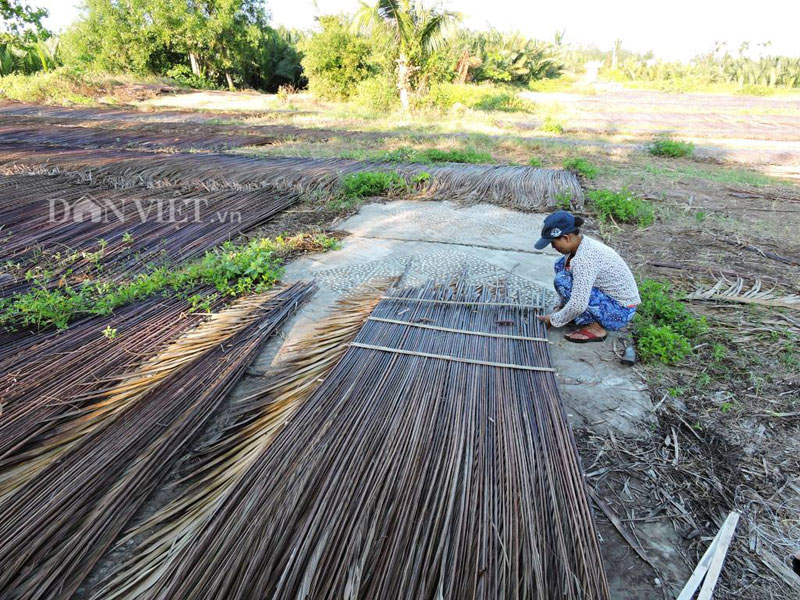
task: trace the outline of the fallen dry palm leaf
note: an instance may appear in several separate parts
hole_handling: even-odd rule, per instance
[[[18,465],[5,472],[0,471],[0,498],[18,488],[66,452],[88,434],[111,424],[116,417],[122,414],[134,403],[145,397],[166,379],[193,363],[216,346],[221,345],[249,323],[242,311],[249,311],[252,300],[245,300],[243,307],[240,302],[227,310],[216,312],[193,328],[183,333],[165,348],[147,360],[132,372],[106,378],[106,384],[113,387],[98,393],[81,397],[80,402],[86,408],[73,410],[62,416],[52,430],[28,451],[14,454],[9,462]],[[112,345],[106,352],[121,352]],[[96,379],[96,373],[91,373],[92,378]]]
[[[220,319],[235,330],[231,336],[214,337],[225,340],[198,356],[191,366],[172,373],[106,426],[87,433],[55,462],[50,464],[0,504],[0,511],[4,517],[0,525],[0,589],[11,591],[9,598],[70,598],[125,525],[155,489],[217,409],[263,344],[314,290],[313,284],[300,282],[277,292],[257,295],[238,300]]]
[[[186,491],[119,541],[117,545],[121,546],[136,536],[146,536],[131,558],[121,565],[93,597],[105,600],[143,598],[158,579],[195,539],[220,502],[251,464],[264,450],[337,364],[388,286],[379,283],[361,289],[337,304],[332,315],[321,322],[308,334],[290,348],[286,357],[267,374],[264,389],[234,404],[234,422],[221,433],[218,439],[202,451],[202,463],[187,479],[191,484]]]
[[[559,397],[538,312],[516,304],[502,290],[476,289],[462,284],[452,288],[427,287],[382,300],[335,368],[219,502],[190,545],[140,592],[144,598],[384,598],[527,598],[607,599],[609,594],[574,441]]]
[[[745,281],[740,278],[733,282],[722,277],[714,285],[704,290],[700,289],[686,296],[686,300],[703,301],[713,301],[732,302],[746,304],[754,304],[763,306],[787,308],[800,310],[800,296],[794,294],[782,296],[775,295],[772,290],[761,291],[761,281],[757,280],[749,289],[745,289]]]
[[[301,193],[331,193],[337,190],[343,176],[366,171],[397,171],[409,181],[425,172],[430,176],[421,186],[420,193],[431,198],[471,202],[482,201],[511,206],[522,210],[535,210],[554,206],[565,196],[571,198],[572,206],[579,209],[583,204],[584,196],[580,183],[574,174],[565,170],[500,165],[462,164],[423,165],[364,162],[346,159],[331,159],[280,157],[258,159],[235,155],[211,154],[157,154],[129,151],[65,149],[58,150],[29,144],[9,144],[0,153],[0,173],[8,175],[20,173],[47,174],[71,174],[85,181],[118,187],[166,187],[209,190],[273,188],[278,191]]]
[[[6,470],[18,465],[25,452],[38,446],[44,437],[57,432],[60,418],[82,411],[97,394],[113,386],[113,379],[133,369],[182,333],[200,323],[206,317],[190,311],[190,303],[176,296],[154,297],[121,307],[111,315],[86,318],[76,322],[67,331],[55,331],[40,335],[29,334],[3,337],[3,347],[0,351],[0,395],[5,408],[3,419],[0,423],[0,490],[7,491]],[[215,310],[224,304],[210,285],[193,290],[198,299],[208,298]],[[104,329],[113,329],[117,334],[113,341],[103,335]]]

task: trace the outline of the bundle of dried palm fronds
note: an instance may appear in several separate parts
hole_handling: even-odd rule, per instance
[[[129,599],[145,597],[150,587],[194,541],[219,504],[256,458],[260,456],[299,408],[326,378],[346,351],[390,282],[367,285],[336,304],[333,314],[316,325],[311,332],[292,345],[278,365],[270,370],[260,391],[236,402],[233,408],[233,422],[222,431],[218,438],[199,451],[203,461],[189,478],[192,483],[186,491],[119,541],[117,545],[122,546],[139,534],[152,533],[137,548],[132,558],[119,567],[95,596],[107,600],[124,597]]]
[[[181,543],[174,560],[155,562],[153,576],[121,594],[149,598],[379,597],[415,598],[608,598],[608,591],[578,458],[557,390],[541,323],[534,308],[521,305],[499,290],[428,286],[421,290],[407,290],[382,299],[336,367],[268,445],[260,447],[230,487],[210,509],[200,532],[191,531],[191,543]],[[143,548],[160,554],[172,531]]]
[[[800,309],[800,296],[796,294],[782,295],[775,293],[774,289],[762,290],[762,283],[759,279],[753,283],[751,287],[747,288],[744,279],[738,278],[732,282],[723,276],[712,286],[705,289],[700,288],[686,296],[686,300],[728,302],[746,304],[754,304],[763,306],[785,308]]]
[[[239,146],[258,146],[276,142],[275,138],[262,135],[253,135],[228,131],[228,134],[201,132],[160,133],[156,130],[144,131],[140,129],[106,129],[94,127],[85,127],[63,126],[59,127],[18,124],[11,125],[0,125],[0,143],[21,142],[51,146],[90,148],[135,148],[141,150],[207,150],[218,151]]]
[[[298,194],[266,188],[245,192],[230,190],[182,193],[178,190],[152,190],[139,188],[120,190],[83,185],[67,177],[17,175],[5,178],[0,184],[0,221],[4,224],[3,235],[9,237],[0,249],[0,262],[12,261],[21,272],[30,266],[41,265],[46,258],[52,282],[58,282],[62,274],[74,279],[90,271],[102,270],[105,279],[125,277],[155,266],[171,265],[201,256],[209,249],[259,226],[298,201]],[[0,283],[0,296],[26,291],[32,284],[21,276]]]
[[[9,598],[70,598],[98,560],[204,426],[261,347],[283,321],[313,292],[314,286],[304,281],[279,291],[241,299],[175,343],[160,356],[167,375],[159,378],[159,364],[149,363],[100,396],[88,415],[94,425],[86,431],[78,420],[72,423],[81,438],[1,503],[0,510],[5,517],[0,524],[0,587]],[[109,403],[122,402],[122,408],[115,412]]]
[[[158,154],[105,150],[52,149],[28,144],[8,144],[0,153],[0,173],[76,173],[88,181],[101,181],[122,187],[139,186],[157,187],[174,186],[213,190],[270,187],[285,191],[330,193],[337,189],[343,175],[367,171],[397,171],[410,180],[424,172],[429,174],[420,192],[432,198],[465,201],[486,201],[526,210],[535,210],[555,206],[562,197],[571,198],[573,207],[581,208],[584,195],[578,179],[570,171],[525,167],[488,165],[400,165],[339,159],[323,159],[279,157],[259,159],[230,155],[188,154]]]

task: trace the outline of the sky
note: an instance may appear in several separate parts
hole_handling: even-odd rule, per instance
[[[518,31],[528,36],[551,41],[556,31],[566,30],[565,42],[586,45],[593,44],[602,49],[610,48],[615,39],[621,39],[626,49],[643,52],[653,50],[657,57],[672,60],[687,60],[699,53],[710,51],[716,41],[727,41],[730,48],[736,50],[741,42],[750,41],[754,45],[771,40],[770,53],[800,57],[800,36],[797,25],[800,20],[800,0],[674,0],[655,2],[643,0],[563,0],[559,2],[533,2],[522,0],[445,0],[440,4],[463,15],[463,24],[474,29],[496,28],[501,31]],[[315,27],[315,16],[343,12],[353,12],[359,7],[359,0],[265,0],[273,26],[283,25],[290,28],[311,29]],[[63,29],[78,15],[77,0],[26,0],[30,5],[48,7],[51,16],[44,23],[55,32]]]

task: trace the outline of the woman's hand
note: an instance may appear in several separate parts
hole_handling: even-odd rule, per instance
[[[540,321],[544,322],[547,327],[552,327],[551,319],[551,315],[542,315],[537,317]]]

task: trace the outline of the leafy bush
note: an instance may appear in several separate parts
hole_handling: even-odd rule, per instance
[[[600,219],[604,222],[612,219],[617,222],[630,223],[646,226],[652,224],[654,217],[653,207],[649,202],[636,197],[626,189],[618,192],[609,190],[590,190],[587,195]]]
[[[690,142],[686,142],[674,140],[667,138],[662,138],[653,141],[647,148],[649,153],[654,156],[667,157],[675,158],[676,157],[691,157],[694,151],[694,144]]]
[[[341,188],[341,192],[345,198],[354,199],[400,192],[406,189],[407,185],[405,180],[397,172],[377,172],[368,171],[345,175],[342,179]]]
[[[300,45],[303,52],[302,65],[309,82],[310,90],[319,97],[337,100],[347,99],[354,93],[359,83],[366,80],[374,74],[370,64],[370,47],[363,38],[351,32],[349,27],[340,16],[323,16],[318,19],[322,30],[310,37]]]
[[[371,77],[357,84],[354,94],[351,97],[352,102],[362,107],[375,111],[388,111],[395,107],[398,103],[398,94],[396,85],[385,78],[381,77]]]
[[[670,365],[682,361],[691,351],[692,347],[687,338],[675,332],[667,325],[662,326],[646,325],[637,331],[637,347],[640,358],[646,362],[660,362]]]
[[[173,80],[180,85],[194,89],[223,89],[219,85],[201,76],[195,75],[188,65],[178,64],[169,69],[165,75]]]
[[[574,172],[580,176],[589,179],[594,178],[597,174],[597,168],[584,158],[575,157],[567,159],[563,162],[563,167],[566,169]]]
[[[647,361],[658,361],[668,364],[673,364],[681,360],[691,352],[693,341],[708,330],[705,318],[698,318],[691,314],[684,304],[674,298],[669,284],[647,279],[639,283],[639,290],[642,302],[638,307],[634,319],[634,334],[641,359]]]

